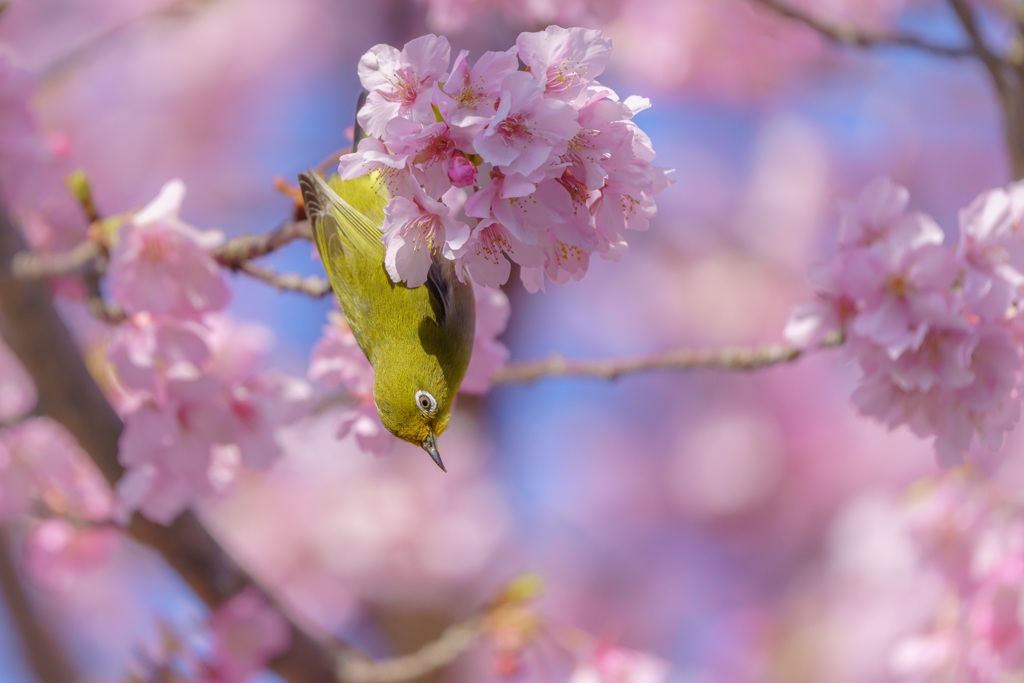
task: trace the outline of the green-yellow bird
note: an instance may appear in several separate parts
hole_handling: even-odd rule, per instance
[[[475,332],[475,298],[470,284],[459,281],[452,262],[435,254],[426,283],[416,288],[393,282],[385,269],[382,227],[389,194],[375,174],[347,181],[334,177],[329,183],[313,171],[298,176],[307,213],[325,269],[355,339],[375,370],[373,397],[383,425],[397,437],[422,447],[442,470],[446,472],[437,447],[437,438],[447,428],[453,401],[469,364]]]

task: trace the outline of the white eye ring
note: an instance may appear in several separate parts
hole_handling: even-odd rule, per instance
[[[423,390],[418,390],[415,395],[416,404],[420,411],[427,415],[433,415],[436,411],[438,406],[435,398],[429,393]]]

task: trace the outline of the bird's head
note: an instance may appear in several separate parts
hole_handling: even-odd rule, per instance
[[[398,438],[422,447],[442,470],[446,471],[437,448],[437,439],[446,429],[449,422],[454,392],[440,372],[392,371],[388,368],[378,368],[375,373],[374,398],[379,415],[384,426]],[[421,365],[419,370],[427,370]]]

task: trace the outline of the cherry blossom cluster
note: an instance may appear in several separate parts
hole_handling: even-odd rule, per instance
[[[983,483],[962,472],[953,472],[937,482],[917,487],[909,509],[910,528],[925,566],[939,575],[951,599],[951,609],[939,613],[933,623],[922,626],[921,631],[903,638],[893,650],[890,661],[893,673],[905,680],[952,680],[991,683],[1021,679],[1024,674],[1024,621],[1021,610],[1024,599],[1024,515],[1019,507],[1005,502]]]
[[[356,342],[355,338],[341,314],[331,313],[321,338],[313,351],[308,373],[311,380],[328,389],[341,388],[346,392],[347,399],[342,408],[343,414],[337,437],[353,436],[361,450],[379,455],[389,452],[397,439],[382,426],[373,398],[373,369]],[[483,394],[490,388],[492,376],[502,367],[509,357],[508,349],[497,338],[506,328],[510,311],[508,298],[501,290],[475,286],[476,306],[476,330],[471,360],[461,386],[461,393]]]
[[[478,283],[493,287],[507,282],[513,262],[520,266],[523,284],[532,291],[542,288],[545,276],[557,284],[585,275],[592,253],[615,260],[626,250],[625,230],[645,230],[656,209],[652,196],[668,184],[667,171],[653,166],[654,152],[649,138],[631,119],[650,102],[635,96],[620,102],[615,92],[594,80],[605,70],[612,42],[596,30],[552,26],[541,32],[520,34],[513,49],[486,53],[473,63],[465,50],[451,63],[448,40],[431,34],[410,41],[401,50],[382,44],[372,48],[359,60],[359,77],[368,95],[356,118],[368,137],[360,141],[356,152],[342,156],[338,171],[344,179],[379,171],[392,196],[385,210],[386,267],[393,280],[416,286],[424,283],[433,254],[453,260]]]
[[[842,331],[846,337],[845,350],[860,366],[861,376],[851,398],[860,411],[890,427],[906,425],[919,436],[933,438],[941,462],[957,463],[967,455],[994,451],[1019,418],[1022,344],[1019,310],[1020,287],[1024,282],[1024,233],[1020,230],[1024,209],[1024,183],[985,192],[960,213],[959,242],[947,247],[942,229],[927,215],[907,211],[908,191],[884,178],[871,183],[843,213],[836,255],[812,274],[819,291],[815,301],[796,309],[786,329],[787,338],[800,345],[814,345],[831,332]]]
[[[168,522],[199,497],[225,490],[241,463],[252,468],[269,468],[283,453],[274,430],[299,416],[308,405],[309,387],[304,381],[276,373],[258,372],[257,364],[267,342],[267,333],[242,327],[217,314],[228,303],[228,292],[219,266],[207,249],[221,239],[218,234],[201,232],[177,218],[185,188],[179,180],[165,186],[157,198],[122,225],[111,253],[108,275],[113,300],[131,316],[113,331],[107,356],[116,377],[117,403],[125,422],[118,455],[127,472],[118,485],[119,516],[138,510],[155,521]]]
[[[146,683],[171,680],[210,683],[243,683],[250,680],[274,657],[287,649],[291,638],[288,622],[257,590],[248,587],[220,606],[202,622],[180,632],[163,623],[159,642],[140,653],[142,661],[136,663],[129,679]]]

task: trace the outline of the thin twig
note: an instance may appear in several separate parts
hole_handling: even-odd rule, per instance
[[[873,32],[853,26],[836,23],[815,17],[782,0],[750,0],[784,17],[802,24],[815,31],[832,42],[861,48],[884,47],[896,47],[923,51],[937,56],[949,58],[965,58],[973,56],[976,52],[970,47],[940,45],[916,35],[905,33],[886,34]]]
[[[303,239],[312,240],[312,233],[307,221],[294,221],[285,223],[268,233],[257,235],[244,235],[233,238],[211,250],[218,263],[232,268],[236,268],[245,262],[271,253],[297,239]]]
[[[351,652],[339,657],[337,670],[339,678],[350,683],[398,683],[420,677],[450,664],[471,646],[485,631],[485,617],[477,616],[447,628],[439,638],[427,644],[414,653],[385,660],[371,660]]]
[[[14,257],[11,269],[13,276],[25,279],[43,279],[80,274],[86,268],[96,265],[103,255],[104,247],[93,239],[89,239],[64,252],[46,252],[24,251]],[[219,263],[227,267],[237,269],[245,262],[269,254],[298,239],[312,240],[312,235],[307,221],[285,223],[269,233],[254,235],[242,235],[231,239],[210,251]],[[106,266],[99,265],[98,270],[102,273]]]
[[[949,0],[949,3],[967,34],[973,48],[974,54],[981,59],[992,80],[1001,99],[1005,98],[1009,87],[1004,70],[1006,62],[990,50],[982,35],[973,9],[966,0]]]
[[[0,532],[0,586],[10,615],[17,629],[29,666],[39,683],[73,683],[78,678],[64,657],[64,648],[58,646],[52,633],[43,622],[30,603],[22,581],[18,574],[10,549],[11,541],[8,534]]]
[[[46,252],[24,251],[15,255],[11,265],[11,271],[14,276],[23,279],[46,279],[79,274],[82,270],[94,263],[102,253],[102,247],[96,242],[90,239],[65,252]]]
[[[548,377],[588,377],[613,380],[627,374],[658,370],[672,370],[689,371],[699,369],[714,369],[734,371],[752,371],[795,361],[813,349],[806,349],[792,345],[771,345],[757,348],[715,349],[704,350],[680,349],[660,355],[634,358],[584,361],[570,360],[558,355],[539,360],[509,364],[495,375],[493,383],[529,382]],[[829,348],[843,344],[843,336],[837,332],[825,340],[816,348]]]
[[[268,268],[244,260],[235,269],[272,286],[282,291],[288,291],[302,293],[314,298],[321,298],[331,293],[331,286],[327,280],[313,276],[305,277],[293,274],[280,274]]]
[[[1018,24],[1016,36],[1007,55],[998,55],[990,49],[984,38],[973,7],[965,0],[948,0],[970,41],[977,56],[982,62],[992,82],[1003,114],[1004,136],[1014,179],[1024,178],[1024,62],[1022,58],[1024,43],[1024,25]]]

